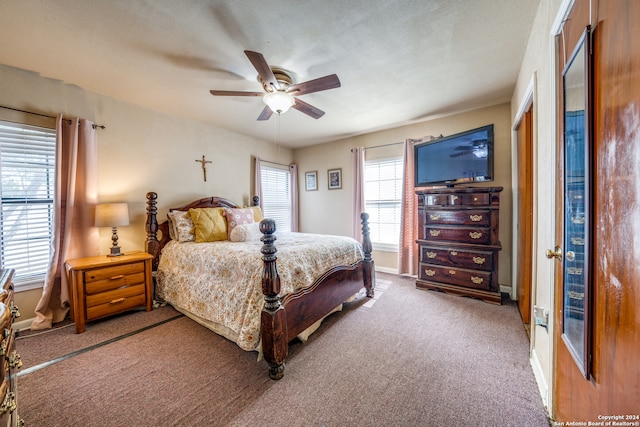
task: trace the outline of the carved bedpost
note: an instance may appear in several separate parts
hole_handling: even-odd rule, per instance
[[[153,192],[149,192],[146,194],[147,202],[147,217],[146,226],[147,238],[145,244],[145,251],[154,256],[152,263],[152,269],[153,271],[157,270],[157,266],[160,252],[160,243],[157,238],[158,224],[156,216],[157,212],[156,202],[157,198],[157,193]]]
[[[369,214],[365,212],[361,213],[363,242],[362,245],[364,254],[363,267],[363,274],[364,286],[366,290],[366,297],[374,297],[375,281],[375,271],[374,262],[372,256],[372,244],[370,238],[370,230],[368,222]]]
[[[277,258],[276,254],[277,250],[274,244],[276,238],[274,234],[276,229],[275,221],[271,219],[263,219],[260,223],[260,231],[264,234],[261,238],[263,245],[261,250],[264,265],[262,277],[262,291],[264,295],[265,304],[261,314],[261,332],[263,356],[269,365],[269,375],[271,379],[277,380],[283,378],[285,366],[284,362],[288,353],[288,334],[286,328],[286,313],[280,301],[280,279],[277,269],[276,262]]]

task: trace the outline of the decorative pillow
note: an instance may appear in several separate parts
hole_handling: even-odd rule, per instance
[[[194,209],[190,209],[189,212],[195,228],[195,240],[197,243],[218,241],[227,239],[227,228],[224,216],[224,212],[223,208],[198,208]]]
[[[179,242],[187,242],[195,240],[194,229],[194,225],[188,212],[175,210],[176,211],[170,211],[167,215],[169,219],[170,233],[171,236],[171,228],[173,228],[173,239]]]
[[[255,223],[237,225],[229,234],[229,240],[232,242],[239,242],[259,240],[262,235],[259,228],[260,224],[257,222],[253,222]]]
[[[252,209],[254,213],[254,222],[260,222],[264,217],[263,213],[260,207],[261,206],[252,206],[254,207],[249,207],[249,209]]]
[[[236,226],[243,224],[250,224],[254,222],[254,210],[250,208],[235,209],[229,208],[225,208],[224,214],[226,215],[228,233],[230,234]]]

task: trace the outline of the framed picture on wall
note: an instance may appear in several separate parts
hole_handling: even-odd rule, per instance
[[[338,168],[334,169],[329,169],[328,172],[328,187],[330,190],[333,189],[341,189],[342,187],[342,179],[341,168]]]
[[[318,189],[317,184],[317,171],[310,171],[305,173],[305,187],[306,191],[314,191]]]

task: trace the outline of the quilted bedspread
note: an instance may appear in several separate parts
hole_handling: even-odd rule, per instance
[[[172,305],[223,327],[231,332],[227,338],[234,340],[240,348],[249,351],[256,350],[260,342],[260,313],[264,304],[264,297],[261,290],[261,280],[263,268],[261,249],[262,242],[255,240],[246,242],[221,241],[208,243],[180,242],[171,241],[163,249],[157,272],[156,295]],[[277,249],[277,266],[281,281],[281,296],[309,286],[325,272],[338,265],[352,265],[363,258],[362,246],[355,240],[347,237],[296,233],[278,233],[275,244]]]

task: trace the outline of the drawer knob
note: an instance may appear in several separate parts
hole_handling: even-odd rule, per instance
[[[479,265],[481,265],[485,263],[485,258],[481,257],[475,257],[474,255],[473,260],[473,262]]]
[[[483,217],[482,215],[470,215],[470,220],[474,222],[477,222],[482,221]]]
[[[430,219],[433,220],[439,220],[441,218],[439,214],[430,214]]]
[[[111,301],[110,300],[110,304],[117,304],[122,302],[126,300],[125,299],[124,297],[116,299],[115,299]]]
[[[483,278],[474,276],[473,277],[472,275],[471,280],[474,284],[482,284],[483,282]]]
[[[469,236],[473,239],[480,239],[482,237],[482,233],[480,232],[469,232]]]
[[[435,271],[434,270],[426,269],[425,272],[426,275],[430,277],[434,276],[435,275]]]
[[[428,252],[426,253],[427,257],[427,258],[431,259],[436,258],[437,254],[438,253],[432,252]]]
[[[431,229],[433,230],[429,230],[430,235],[436,237],[440,235],[440,230],[435,230]]]

